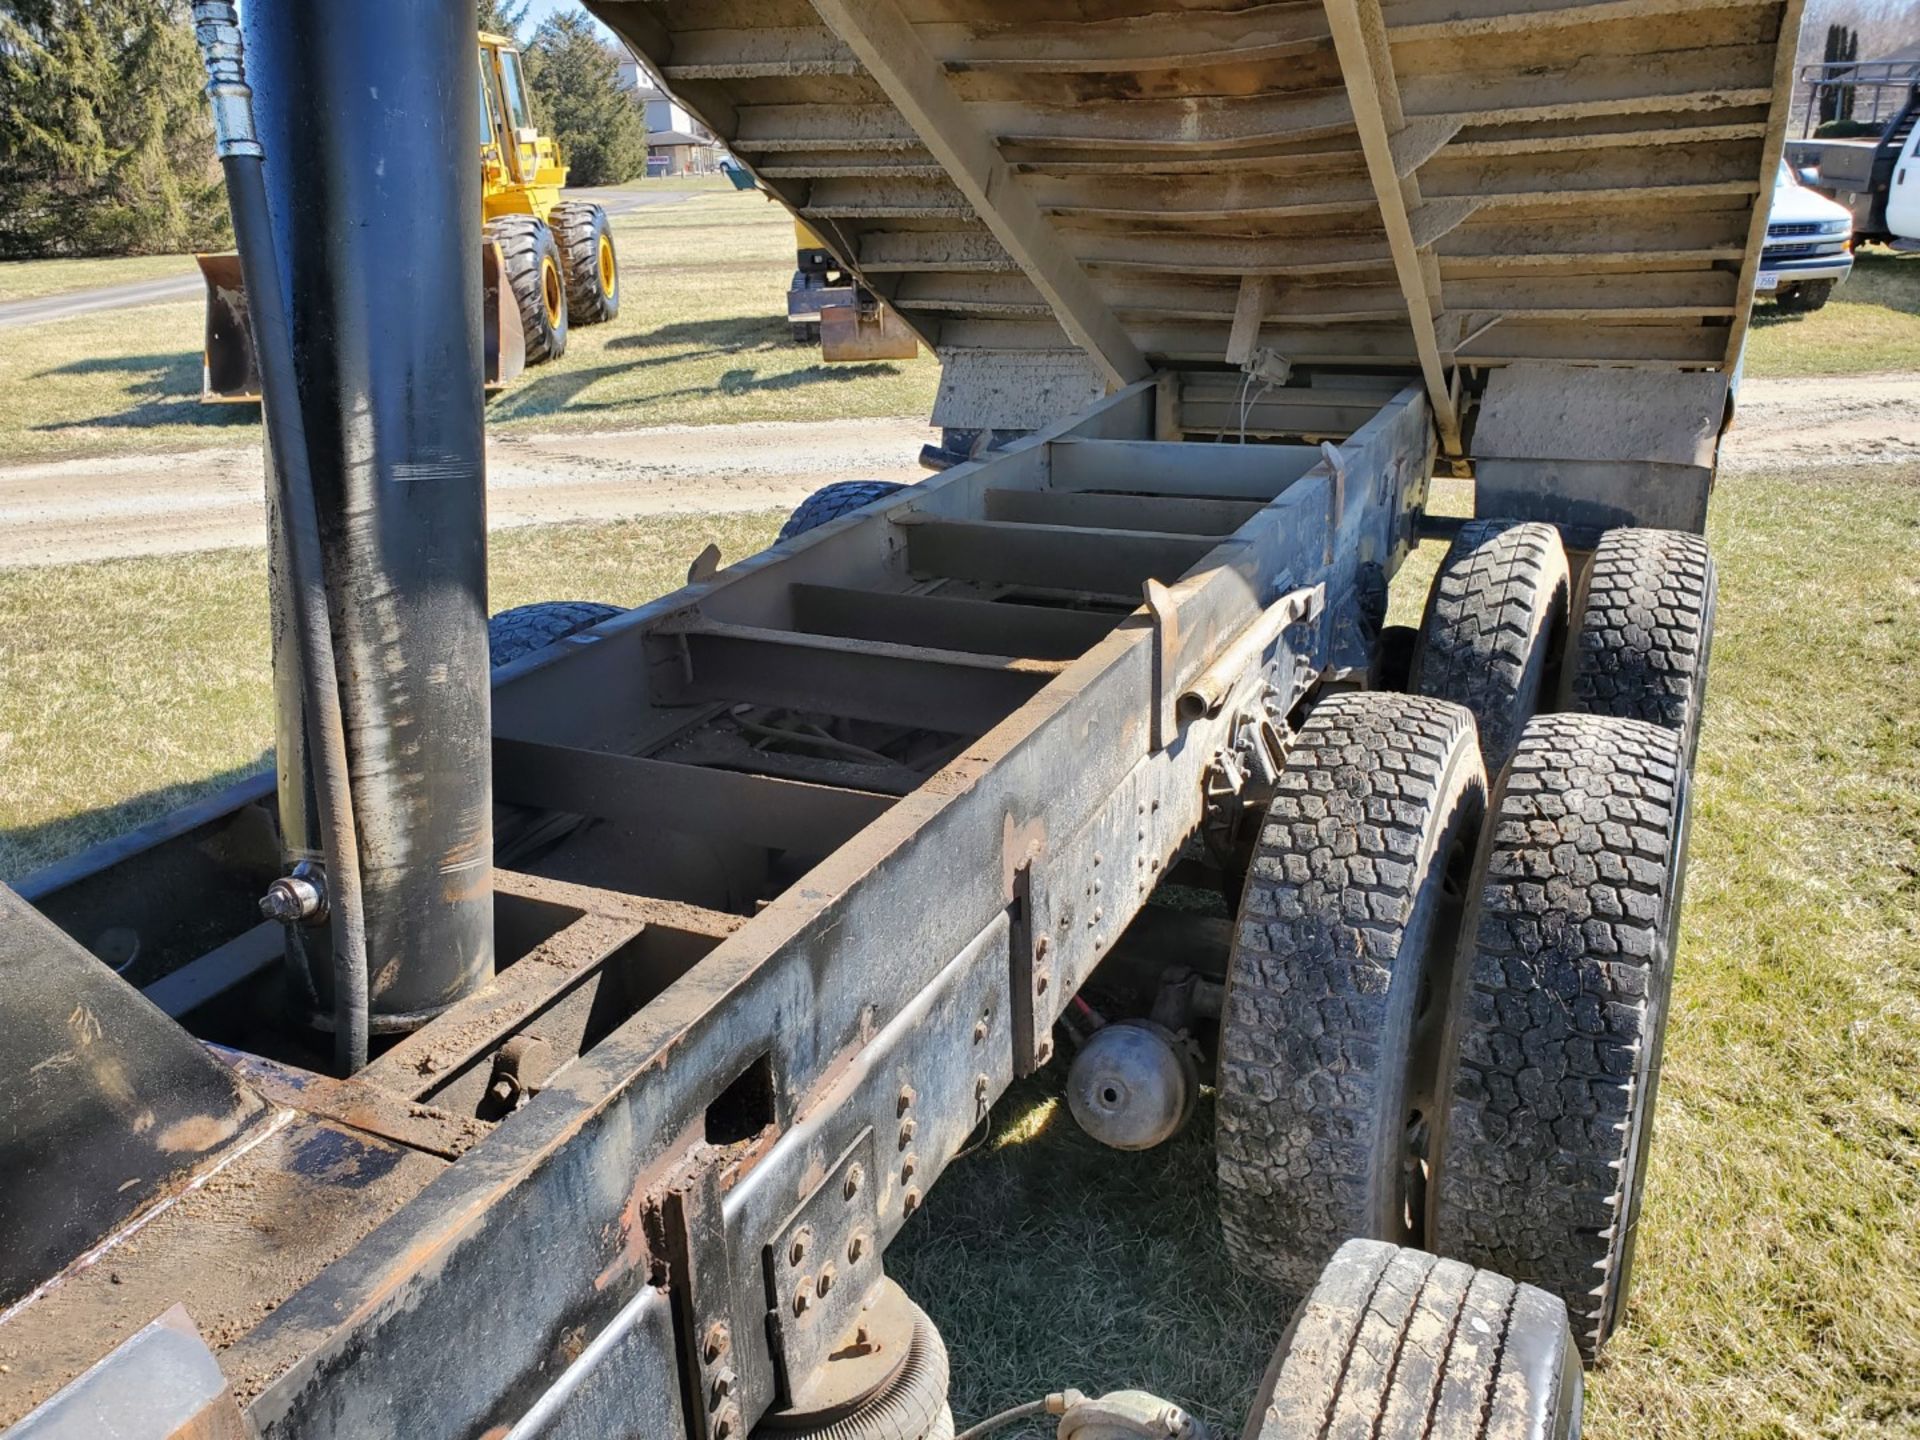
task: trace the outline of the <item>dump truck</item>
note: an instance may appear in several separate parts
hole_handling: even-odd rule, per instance
[[[1223,1244],[1295,1317],[1257,1392],[1247,1437],[1578,1435],[1584,1368],[1633,1317],[1630,1288],[1674,973],[1717,587],[1704,529],[1782,146],[1800,6],[1775,0],[1281,0],[743,0],[592,7],[800,220],[833,220],[833,258],[904,317],[943,363],[935,420],[1003,441],[915,485],[830,488],[763,554],[697,557],[684,587],[640,607],[486,611],[478,185],[464,12],[374,0],[246,0],[197,0],[200,33],[267,388],[277,732],[273,768],[0,890],[5,1089],[0,1414],[13,1435],[876,1437],[952,1437],[948,1361],[975,1337],[939,1327],[888,1274],[887,1255],[1016,1079],[1045,1071],[1115,1164],[1211,1112]],[[1039,1415],[1076,1440],[1200,1435],[1208,1396],[1082,1395],[1065,1375],[1049,1393],[965,1433]],[[1390,585],[1415,544],[1444,551],[1416,627],[1388,624]],[[1471,478],[1472,516],[1434,513],[1435,475]],[[1158,900],[1173,882],[1217,895],[1221,921]]]
[[[569,173],[555,141],[536,126],[518,47],[507,37],[483,31],[478,34],[478,97],[481,212],[485,222],[480,254],[484,302],[485,378],[488,387],[502,388],[530,364],[558,358],[564,353],[570,326],[600,324],[617,317],[621,298],[618,263],[608,216],[598,203],[560,198]],[[247,297],[237,254],[196,255],[206,288],[202,400],[208,403],[258,401],[261,392]]]

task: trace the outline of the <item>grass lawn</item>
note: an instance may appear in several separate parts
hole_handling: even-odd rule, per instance
[[[622,268],[622,314],[608,325],[574,329],[562,361],[530,369],[489,405],[489,424],[504,430],[569,430],[929,413],[939,373],[935,360],[825,365],[816,347],[795,347],[788,339],[784,300],[793,265],[793,233],[788,213],[758,195],[705,184],[711,177],[693,177],[703,194],[684,203],[643,209],[613,220]],[[9,331],[0,351],[0,456],[16,461],[252,442],[259,430],[255,408],[199,404],[201,309],[197,301],[93,314]],[[669,187],[682,181],[636,182]]]
[[[13,880],[47,862],[148,819],[259,766],[273,740],[264,550],[232,550],[0,572],[0,829],[0,881]],[[490,607],[496,611],[538,600],[577,598],[633,605],[683,584],[688,564],[711,540],[731,562],[771,544],[785,512],[706,516],[663,515],[642,521],[495,532],[490,539]]]
[[[1920,582],[1910,558],[1920,538],[1920,465],[1785,476],[1722,475],[1712,523],[1722,595],[1666,1073],[1630,1321],[1589,1385],[1588,1434],[1599,1440],[1914,1436],[1920,1427],[1920,930]],[[1209,1110],[1176,1143],[1126,1156],[1087,1142],[1065,1113],[1058,1068],[1018,1088],[999,1105],[989,1142],[956,1165],[888,1258],[891,1269],[940,1321],[954,1348],[954,1406],[963,1423],[1053,1388],[1144,1385],[1236,1426],[1293,1301],[1234,1274],[1215,1229]],[[262,559],[244,552],[0,573],[0,873],[16,875],[96,836],[101,805],[116,829],[256,761],[270,738]],[[734,558],[770,540],[778,515],[511,531],[494,537],[493,606],[572,596],[634,602],[671,586],[709,538]],[[1424,546],[1396,583],[1396,610],[1408,616],[1438,554]]]
[[[1786,314],[1770,301],[1758,302],[1748,340],[1746,374],[1758,376],[1840,375],[1920,368],[1920,255],[1899,255],[1880,246],[1857,251],[1853,272],[1823,308],[1809,314]]]
[[[0,303],[39,298],[83,289],[180,276],[191,276],[197,273],[192,255],[167,255],[0,262]]]

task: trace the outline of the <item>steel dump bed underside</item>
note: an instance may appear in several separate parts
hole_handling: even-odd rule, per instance
[[[592,6],[761,180],[812,227],[949,362],[1009,352],[1085,351],[1098,381],[1136,380],[1155,364],[1238,363],[1252,337],[1297,364],[1421,367],[1437,402],[1456,370],[1533,360],[1730,368],[1739,351],[1782,128],[1800,4],[1651,0],[1572,4],[1495,0],[673,0],[660,4],[598,0]]]

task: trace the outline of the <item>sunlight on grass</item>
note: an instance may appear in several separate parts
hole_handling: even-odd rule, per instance
[[[995,1150],[1026,1144],[1043,1136],[1053,1124],[1063,1107],[1063,1098],[1058,1095],[1048,1095],[1037,1100],[1019,1113],[1011,1116],[995,1130],[991,1143]]]
[[[1766,301],[1757,303],[1747,349],[1746,374],[1757,376],[1834,375],[1908,369],[1920,366],[1920,255],[1901,255],[1876,247],[1856,253],[1853,274],[1837,288],[1827,306],[1807,314],[1791,314]]]
[[[826,365],[815,348],[790,343],[784,300],[795,260],[792,224],[787,212],[755,193],[731,192],[721,183],[692,200],[639,210],[612,220],[622,268],[622,312],[607,325],[574,328],[562,360],[531,368],[488,405],[489,425],[515,432],[602,430],[681,424],[927,415],[940,373],[930,354],[911,361]],[[0,352],[0,455],[12,461],[258,443],[258,409],[249,405],[200,404],[202,326],[200,301],[107,312],[7,330]]]

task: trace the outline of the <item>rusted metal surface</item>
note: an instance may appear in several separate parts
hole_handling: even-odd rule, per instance
[[[1287,446],[1223,447],[1214,479],[1249,515],[1226,539],[1095,525],[1119,584],[1156,581],[1164,623],[1095,606],[1051,573],[941,575],[910,537],[935,525],[1010,527],[1042,565],[1038,534],[1087,535],[1086,527],[982,520],[992,493],[1115,494],[1217,495],[1185,446],[1150,445],[1156,387],[1142,384],[1063,425],[904,493],[892,507],[757,556],[599,628],[595,642],[506,673],[496,702],[500,734],[518,743],[677,766],[719,732],[736,737],[729,764],[752,771],[768,728],[736,696],[686,697],[679,641],[723,636],[803,650],[806,585],[955,603],[892,607],[887,641],[837,635],[833,653],[966,675],[999,673],[995,652],[946,648],[914,628],[980,625],[1004,607],[1010,636],[1048,634],[1068,652],[1040,663],[1034,688],[942,718],[958,732],[934,743],[910,725],[833,719],[862,696],[816,679],[817,734],[850,751],[947,758],[921,784],[883,806],[818,862],[720,834],[655,843],[643,818],[524,828],[530,869],[493,874],[523,954],[478,992],[391,1050],[345,1090],[281,1075],[275,1092],[339,1116],[359,1144],[402,1138],[438,1178],[221,1351],[229,1373],[248,1375],[249,1418],[266,1436],[667,1433],[695,1412],[712,1417],[713,1363],[673,1337],[726,1333],[726,1399],[744,1428],[806,1380],[782,1365],[765,1317],[795,1297],[767,1274],[768,1249],[860,1145],[870,1148],[876,1246],[883,1248],[1010,1080],[1046,1053],[1054,1020],[1201,821],[1209,773],[1260,694],[1291,704],[1336,660],[1368,565],[1390,565],[1405,543],[1432,439],[1417,393],[1391,400],[1343,449],[1344,485],[1324,457]],[[555,1063],[459,1161],[441,1169],[453,1125],[490,1092],[504,1045],[539,1041]],[[1238,682],[1184,716],[1174,704],[1288,592],[1307,588],[1326,602],[1261,631]],[[1072,617],[1085,643],[1022,622],[1027,614]],[[696,905],[626,894],[670,882]],[[498,1294],[514,1295],[514,1326],[495,1325]],[[1168,713],[1157,745],[1148,707],[1158,693]],[[1071,539],[1060,553],[1084,565],[1097,550]]]

